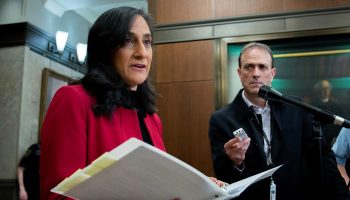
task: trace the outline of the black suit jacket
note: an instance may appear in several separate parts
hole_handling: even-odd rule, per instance
[[[275,182],[277,186],[277,200],[300,199],[345,199],[346,189],[345,181],[341,177],[337,169],[334,154],[328,146],[322,146],[322,160],[323,168],[322,172],[323,176],[319,175],[318,170],[321,165],[319,160],[317,144],[313,138],[312,119],[310,115],[293,107],[276,102],[268,102],[271,108],[272,152],[272,159],[275,166],[283,164],[281,168],[277,170],[273,176]],[[226,182],[231,183],[256,174],[268,169],[266,161],[266,156],[263,149],[263,140],[262,131],[257,122],[252,109],[247,106],[242,97],[242,89],[232,103],[213,113],[210,120],[209,135],[211,147],[213,164],[215,173],[218,179]],[[239,128],[243,128],[251,139],[251,142],[244,161],[245,169],[241,172],[234,167],[232,162],[225,153],[224,146],[226,142],[234,137],[232,132]],[[269,191],[270,179],[265,179],[251,186],[240,195],[239,199],[260,199],[265,200],[269,199]],[[325,181],[320,182],[320,177]],[[320,196],[320,191],[325,191]]]

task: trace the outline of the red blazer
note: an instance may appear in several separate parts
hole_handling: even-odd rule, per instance
[[[65,197],[50,192],[50,190],[65,178],[69,176],[77,170],[85,167],[102,154],[113,149],[128,139],[134,137],[142,140],[142,136],[138,121],[137,111],[123,108],[117,108],[111,119],[107,117],[96,117],[91,109],[95,99],[89,95],[81,85],[73,85],[71,86],[65,86],[59,89],[55,95],[48,109],[43,125],[41,133],[40,183],[41,199],[61,199]],[[162,138],[162,127],[160,119],[157,114],[146,115],[145,122],[154,146],[165,151],[164,144]]]

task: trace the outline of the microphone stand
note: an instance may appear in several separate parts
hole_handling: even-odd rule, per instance
[[[312,193],[312,197],[309,198],[314,199],[321,199],[323,198],[323,194],[326,188],[324,186],[324,172],[323,174],[324,166],[323,161],[322,146],[323,140],[322,125],[331,124],[331,121],[321,116],[313,115],[312,126],[312,143],[311,147],[315,149],[311,151],[311,155],[312,157],[307,159],[308,161],[311,160],[311,165],[310,163],[311,168],[316,170],[315,171],[317,172],[316,181],[315,185],[317,190]],[[268,100],[275,101],[280,101],[275,99],[271,98]],[[300,109],[301,108],[295,107],[296,109]],[[312,161],[315,161],[315,164],[312,163]],[[289,104],[293,106],[295,105]]]
[[[316,147],[315,151],[311,149],[311,155],[317,154],[317,160],[315,164],[318,164],[318,166],[313,166],[312,162],[310,167],[315,167],[318,173],[316,186],[319,191],[316,191],[315,196],[310,199],[322,199],[323,192],[326,190],[324,182],[325,180],[324,174],[323,153],[322,144],[323,142],[322,125],[330,124],[334,124],[339,125],[343,127],[350,128],[350,121],[337,116],[333,113],[328,111],[322,110],[318,108],[301,102],[297,100],[283,95],[269,86],[264,85],[260,87],[258,95],[262,98],[266,100],[276,101],[288,104],[295,107],[303,110],[313,115],[312,129],[313,133],[313,141],[315,146],[311,147]]]
[[[315,187],[320,189],[318,193],[318,191],[316,191],[316,199],[320,199],[318,198],[322,197],[322,193],[324,190],[324,184],[323,165],[322,145],[322,143],[323,135],[321,127],[322,127],[321,123],[318,119],[314,119],[312,123],[313,133],[313,140],[316,144],[317,152],[316,151],[317,157],[317,162],[315,163],[318,163],[317,172],[317,179],[319,180],[316,180],[317,187]]]
[[[326,188],[324,186],[324,169],[322,149],[323,139],[322,126],[328,124],[332,124],[332,121],[328,118],[321,115],[313,114],[312,113],[313,118],[312,123],[312,142],[311,147],[315,149],[311,151],[311,157],[306,160],[311,161],[310,165],[312,169],[315,169],[316,173],[316,183],[311,183],[315,185],[317,190],[312,193],[312,195],[311,199],[322,199]],[[272,101],[277,101],[281,102],[280,100],[272,98],[268,99]],[[296,107],[295,105],[287,103],[288,104],[296,108],[297,109],[299,109],[304,110],[299,107]],[[314,165],[313,161],[315,161]]]

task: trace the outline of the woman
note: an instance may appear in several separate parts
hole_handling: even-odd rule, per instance
[[[152,36],[150,18],[141,10],[128,7],[120,7],[105,12],[96,20],[89,33],[88,41],[87,62],[88,72],[82,79],[80,84],[62,87],[56,93],[50,105],[46,115],[41,134],[41,156],[40,169],[41,199],[62,199],[63,196],[51,193],[50,190],[77,170],[85,167],[102,154],[113,149],[133,136],[165,151],[162,135],[162,127],[160,119],[156,113],[155,99],[156,95],[148,79],[152,58]],[[214,178],[210,178],[220,187],[226,184]]]
[[[63,198],[63,196],[51,193],[51,189],[78,169],[85,167],[102,154],[113,149],[131,137],[140,139],[160,149],[165,150],[162,138],[162,128],[160,119],[156,113],[155,99],[156,95],[148,79],[152,58],[152,35],[150,27],[150,18],[141,10],[128,7],[122,7],[109,10],[102,14],[93,25],[89,33],[88,39],[87,62],[88,71],[79,84],[62,87],[55,95],[48,109],[41,133],[41,144],[42,150],[40,168],[41,199],[52,199]]]

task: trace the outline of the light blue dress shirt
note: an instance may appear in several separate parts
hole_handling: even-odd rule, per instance
[[[350,129],[346,128],[342,128],[332,148],[333,152],[334,151],[337,162],[337,164],[344,166],[345,166],[346,161],[349,157],[350,159]]]

